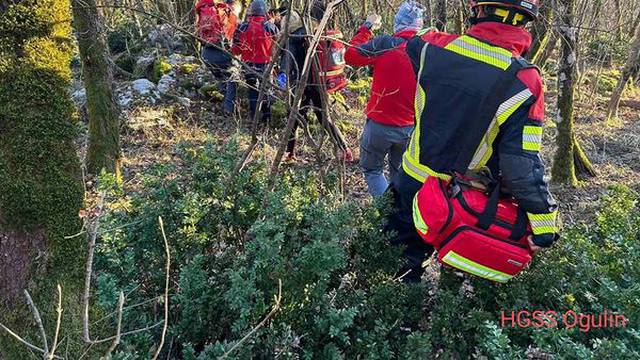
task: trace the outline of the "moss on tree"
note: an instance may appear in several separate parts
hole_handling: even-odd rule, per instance
[[[30,262],[27,270],[31,278],[27,284],[45,319],[53,319],[51,302],[55,300],[55,287],[58,282],[63,286],[65,296],[64,305],[69,311],[77,301],[75,295],[81,287],[83,270],[84,237],[64,238],[78,232],[81,224],[77,215],[83,200],[80,165],[74,146],[77,133],[74,123],[74,111],[68,92],[71,76],[69,65],[72,52],[69,4],[67,0],[12,1],[0,0],[0,45],[0,235],[6,236],[10,249],[28,249]],[[8,294],[0,291],[0,303],[4,308],[0,313],[0,321],[16,326],[18,330],[27,330],[31,325],[24,319],[31,319],[30,315],[20,314],[20,306],[7,311],[9,303],[23,304],[22,294]],[[3,333],[0,337],[0,358],[18,358],[27,351]],[[38,254],[32,245],[24,242],[37,234],[44,234],[44,253]],[[14,253],[0,260],[9,264]],[[47,321],[47,326],[53,326],[53,321]],[[12,236],[20,232],[24,237]]]
[[[98,174],[105,169],[120,178],[121,156],[119,129],[119,110],[114,96],[112,74],[109,62],[109,52],[106,39],[103,20],[98,11],[95,0],[72,0],[74,22],[78,35],[78,44],[83,72],[83,80],[87,95],[87,110],[89,122],[89,143],[86,160],[87,170],[92,174]]]

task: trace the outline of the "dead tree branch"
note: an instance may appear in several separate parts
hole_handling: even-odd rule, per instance
[[[262,321],[258,324],[241,339],[229,350],[218,359],[219,360],[225,359],[232,353],[242,344],[248,339],[257,331],[261,328],[278,312],[281,307],[282,291],[282,282],[280,278],[278,281],[278,295],[274,295],[274,304],[271,311],[267,315]]]
[[[49,351],[46,332],[45,332],[43,324],[40,313],[38,309],[32,299],[28,291],[25,288],[24,292],[26,299],[27,297],[27,302],[32,311],[35,320],[39,330],[43,343],[44,350],[45,354],[44,355],[46,359],[48,357]]]
[[[163,222],[162,217],[158,218],[160,228],[164,242],[166,258],[166,263],[165,267],[166,271],[165,285],[164,300],[164,323],[162,332],[161,341],[156,350],[153,360],[157,359],[163,347],[168,326],[169,308],[169,296],[170,274],[170,267],[171,261],[168,241],[166,235]]]

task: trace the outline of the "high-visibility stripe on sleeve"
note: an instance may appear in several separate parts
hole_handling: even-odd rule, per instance
[[[524,150],[537,152],[540,151],[542,142],[542,130],[543,130],[541,126],[524,126],[523,133],[522,146]]]
[[[449,251],[442,259],[443,262],[451,266],[471,274],[490,280],[502,283],[505,283],[513,277],[512,275],[490,268],[465,258],[453,251]]]
[[[414,224],[418,232],[422,235],[426,235],[428,231],[428,227],[422,217],[418,204],[418,196],[417,193],[413,200],[413,216]]]
[[[511,97],[500,105],[494,118],[480,144],[470,164],[469,169],[476,170],[484,167],[491,157],[493,153],[493,144],[499,132],[499,127],[528,99],[532,96],[531,90],[526,89]]]
[[[466,57],[497,67],[503,70],[507,69],[511,63],[512,55],[510,51],[494,46],[482,42],[469,36],[464,35],[446,45],[445,49]]]
[[[558,231],[557,221],[558,211],[553,212],[544,214],[537,214],[527,213],[528,218],[531,224],[532,230],[535,235],[539,235],[553,233],[557,233]]]

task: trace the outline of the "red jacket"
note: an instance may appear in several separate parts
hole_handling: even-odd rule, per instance
[[[244,62],[255,64],[262,64],[269,63],[271,59],[275,36],[277,35],[278,30],[274,23],[269,21],[263,16],[250,16],[247,21],[241,24],[235,32],[234,41],[232,51],[234,55],[239,55]]]
[[[208,41],[212,39],[224,39],[230,43],[233,39],[234,34],[237,27],[238,20],[236,15],[233,11],[232,7],[225,3],[218,3],[213,0],[198,0],[195,7],[195,12],[198,17],[197,28],[198,26],[198,34],[203,40]],[[207,12],[212,16],[216,13],[220,14],[220,19],[222,28],[220,29],[213,28],[210,24],[202,24],[202,18],[206,14],[202,12]]]
[[[368,118],[382,124],[401,127],[414,125],[414,102],[416,87],[416,77],[410,61],[405,51],[407,40],[416,35],[416,31],[402,31],[391,36],[387,35],[373,37],[373,33],[366,27],[361,27],[350,43],[345,55],[346,62],[353,66],[360,66],[373,65],[373,81],[369,100],[365,112]]]

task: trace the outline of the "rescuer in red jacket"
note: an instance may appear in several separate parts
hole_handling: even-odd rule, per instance
[[[381,27],[381,16],[371,15],[353,38],[345,55],[346,62],[353,66],[373,66],[373,80],[369,100],[365,111],[367,119],[360,142],[360,165],[364,173],[370,194],[375,197],[382,195],[387,190],[388,184],[384,174],[384,159],[388,157],[391,178],[395,177],[402,161],[402,156],[414,127],[414,101],[416,86],[416,77],[409,59],[405,51],[408,40],[416,35],[423,25],[423,6],[413,1],[407,1],[401,5],[394,19],[394,34],[374,37],[374,31]]]
[[[538,0],[471,0],[473,26],[462,36],[437,32],[421,33],[409,41],[406,50],[417,78],[415,105],[416,126],[403,157],[402,169],[393,181],[396,211],[388,218],[388,229],[396,234],[393,242],[404,246],[408,265],[404,270],[411,270],[405,281],[419,281],[423,272],[422,263],[434,250],[431,246],[425,244],[417,233],[413,220],[412,204],[416,194],[428,177],[434,176],[444,180],[450,179],[452,173],[475,173],[487,170],[508,189],[528,218],[533,234],[528,241],[532,251],[551,246],[558,237],[557,206],[544,179],[545,169],[539,154],[542,141],[542,129],[544,118],[544,100],[542,80],[539,71],[531,66],[526,66],[517,72],[499,101],[499,107],[490,123],[480,125],[478,115],[492,94],[491,90],[515,63],[526,63],[521,57],[529,49],[532,39],[524,26],[538,17]]]
[[[235,33],[233,47],[233,54],[240,57],[243,62],[247,65],[247,69],[245,79],[249,87],[249,92],[250,118],[253,119],[258,108],[259,86],[259,81],[262,77],[268,63],[272,62],[272,49],[274,45],[274,40],[278,33],[278,29],[273,22],[267,18],[267,5],[264,0],[253,0],[249,6],[248,17],[246,21],[239,26]],[[267,96],[260,106],[263,121],[268,121],[271,115],[270,106],[270,100]]]
[[[232,114],[235,109],[236,88],[237,84],[231,79],[233,70],[232,60],[232,56],[230,52],[234,33],[237,27],[237,14],[240,9],[240,4],[233,0],[198,0],[195,7],[195,12],[197,16],[197,30],[198,36],[202,44],[202,50],[201,57],[211,71],[214,77],[220,83],[220,92],[224,95],[223,110],[227,113]]]

